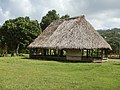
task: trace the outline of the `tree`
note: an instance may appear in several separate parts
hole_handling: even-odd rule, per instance
[[[118,54],[120,59],[120,29],[116,28],[112,28],[114,29],[109,30],[111,29],[107,30],[98,30],[98,32],[102,35],[104,39],[106,39],[107,42],[111,45],[112,49],[111,54]]]
[[[28,17],[19,17],[15,19],[10,19],[6,21],[5,22],[2,27],[2,30],[1,31],[3,39],[2,42],[6,42],[4,43],[7,45],[8,51],[10,51],[12,56],[13,55],[14,55],[15,52],[17,56],[19,54],[18,50],[19,52],[19,49],[23,49],[34,39],[40,34],[41,30],[41,28],[37,20],[30,20],[30,18]]]
[[[66,15],[63,16],[59,19],[68,19],[70,17],[67,13]]]
[[[7,47],[5,41],[5,39],[2,32],[2,27],[0,25],[0,52],[1,56],[7,56]]]
[[[57,14],[56,10],[52,10],[48,11],[48,13],[44,16],[43,16],[40,24],[42,29],[42,31],[52,22],[55,20],[58,20],[59,18],[59,14]]]

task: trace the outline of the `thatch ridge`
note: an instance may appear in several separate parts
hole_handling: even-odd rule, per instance
[[[79,16],[67,18],[64,20],[68,20],[80,18],[84,18],[86,16],[82,15],[80,16]]]
[[[29,46],[29,48],[51,48],[56,49],[54,48],[59,49],[91,49],[102,48],[106,48],[111,49],[110,45],[105,41],[93,27],[85,18],[84,14],[83,16],[75,17],[63,20],[61,20],[55,21],[48,26],[41,35],[36,38],[34,42],[32,42]]]

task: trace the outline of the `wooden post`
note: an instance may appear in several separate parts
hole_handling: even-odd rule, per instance
[[[56,56],[58,56],[58,49],[56,49]]]
[[[34,50],[34,55],[36,55],[36,47]]]
[[[105,57],[108,58],[108,49],[106,49],[105,52]]]
[[[93,49],[90,51],[92,51],[91,54],[92,59],[93,57]]]
[[[51,55],[51,48],[50,50],[50,57]]]
[[[39,51],[37,47],[36,50],[36,55],[39,55]]]
[[[60,56],[63,56],[63,49],[61,49],[60,52]]]
[[[99,48],[98,50],[97,48],[97,58],[98,56]]]
[[[54,49],[54,56],[56,56],[56,49]]]
[[[46,55],[48,55],[48,49],[46,49]]]
[[[101,49],[101,59],[103,59],[103,49]]]
[[[88,59],[88,48],[87,50],[87,54],[86,55]]]
[[[42,48],[42,56],[44,56],[44,50]]]
[[[44,49],[44,56],[46,56],[46,49]]]
[[[60,56],[60,50],[58,48],[58,56]]]
[[[83,61],[84,53],[84,49],[82,49],[82,54],[81,58]]]
[[[46,49],[42,49],[42,56],[46,56]]]
[[[84,56],[84,49],[82,49],[82,56]]]
[[[90,48],[88,52],[89,54],[90,57]]]

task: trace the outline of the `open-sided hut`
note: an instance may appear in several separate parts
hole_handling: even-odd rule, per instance
[[[56,59],[80,61],[88,61],[101,60],[105,57],[107,57],[108,50],[111,49],[110,45],[105,41],[93,27],[85,18],[84,14],[83,16],[75,17],[63,20],[57,20],[51,23],[36,39],[28,46],[30,49],[30,58],[34,58],[49,59]]]

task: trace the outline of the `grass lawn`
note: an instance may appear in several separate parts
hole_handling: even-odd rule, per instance
[[[120,61],[115,62],[113,61],[102,63],[67,63],[52,61],[44,61],[36,60],[22,59],[25,57],[0,57],[0,90],[120,90]]]

